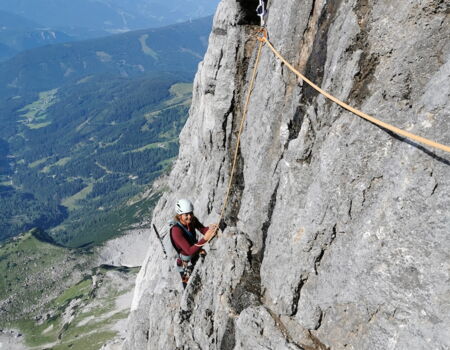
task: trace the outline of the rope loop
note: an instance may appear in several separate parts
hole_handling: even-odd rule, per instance
[[[260,42],[264,43],[268,41],[268,32],[266,28],[262,27],[258,29],[257,34],[258,34],[257,38]]]

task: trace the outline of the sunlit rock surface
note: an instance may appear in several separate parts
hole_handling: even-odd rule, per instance
[[[182,290],[173,258],[164,258],[158,240],[150,240],[146,261],[138,277],[124,349],[409,349],[450,349],[450,252],[450,155],[403,139],[365,121],[331,103],[300,81],[264,47],[242,139],[236,179],[225,220],[228,227],[209,247],[208,257],[198,264],[186,290]],[[444,144],[450,144],[450,45],[448,8],[444,1],[291,0],[271,0],[268,7],[267,26],[271,43],[297,68],[330,93],[379,119]],[[169,190],[158,203],[153,221],[162,231],[173,214],[174,204],[178,198],[187,197],[194,201],[197,215],[206,225],[218,219],[229,176],[233,151],[258,43],[255,36],[259,23],[254,11],[259,1],[222,0],[216,14],[207,54],[196,76],[190,117],[180,137],[181,150],[167,185]]]

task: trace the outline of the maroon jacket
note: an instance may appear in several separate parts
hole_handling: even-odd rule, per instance
[[[195,254],[202,248],[194,244],[203,245],[207,241],[202,238],[198,243],[195,237],[196,235],[195,230],[197,230],[204,235],[210,228],[204,226],[195,218],[192,224],[188,226],[189,227],[184,226],[186,230],[193,234],[189,237],[187,233],[183,232],[185,231],[177,225],[175,225],[171,228],[171,232],[170,232],[173,244],[177,247],[181,254],[188,256],[190,256]]]

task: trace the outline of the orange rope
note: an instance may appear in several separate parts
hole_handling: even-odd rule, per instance
[[[323,90],[307,78],[292,66],[273,46],[267,38],[267,36],[265,36],[261,39],[264,40],[275,55],[294,73],[309,85],[321,94],[342,107],[364,119],[404,137],[415,141],[450,153],[450,147],[425,138],[406,131],[379,120],[365,113],[360,111],[353,107],[343,102],[327,92]]]
[[[259,43],[258,51],[255,64],[253,71],[249,89],[247,95],[238,134],[231,172],[226,193],[219,220],[219,224],[224,217],[230,194],[235,171],[236,167],[241,137],[248,110],[251,95],[253,91],[257,70],[259,63],[263,45],[266,43],[275,55],[295,74],[318,92],[345,109],[364,119],[404,137],[415,141],[450,153],[450,147],[411,133],[379,120],[345,103],[322,89],[307,78],[292,66],[274,47],[270,42],[265,28],[261,28],[259,32],[262,35],[258,37]],[[210,241],[215,235],[219,227],[215,227],[214,233],[209,240],[202,244],[195,244],[196,246],[201,247]]]
[[[262,49],[264,42],[263,38],[258,38],[259,41],[259,45],[255,63],[253,70],[251,79],[245,103],[242,117],[236,143],[232,166],[227,189],[223,205],[222,206],[220,217],[218,222],[220,223],[223,218],[224,218],[225,212],[228,202],[235,173],[238,156],[239,149],[241,137],[246,119],[251,95],[253,91],[254,85],[256,78],[257,71],[260,60]],[[210,241],[217,233],[218,227],[216,227],[214,233],[209,240],[202,244],[194,244],[199,247],[204,245]]]

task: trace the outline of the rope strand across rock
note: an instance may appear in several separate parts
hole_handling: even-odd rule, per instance
[[[239,129],[236,143],[232,166],[225,197],[222,207],[221,212],[219,219],[219,223],[223,220],[228,202],[234,177],[239,151],[240,142],[247,115],[250,98],[253,91],[254,85],[262,51],[262,48],[265,42],[259,39],[259,44],[255,64],[253,70],[247,95],[244,107]],[[196,244],[196,246],[202,246],[209,242],[217,234],[218,227],[216,227],[214,233],[209,240],[204,243],[200,245]]]
[[[241,137],[247,114],[251,95],[253,91],[254,85],[262,51],[262,48],[266,43],[275,56],[286,65],[286,67],[314,89],[327,98],[345,109],[370,122],[404,137],[425,145],[439,149],[450,153],[450,147],[414,134],[384,122],[349,105],[322,89],[306,77],[291,65],[274,47],[269,40],[266,28],[261,28],[258,32],[258,37],[259,45],[255,63],[244,107],[236,143],[232,166],[226,193],[219,220],[219,224],[223,220],[228,202],[234,177],[238,156]],[[218,227],[216,227],[214,233],[208,241],[203,244],[196,246],[202,246],[210,241],[217,233]]]
[[[295,74],[314,89],[327,98],[349,111],[364,119],[404,137],[425,145],[439,149],[450,153],[450,147],[411,133],[387,123],[381,121],[372,116],[365,113],[345,103],[322,89],[307,78],[292,66],[273,46],[265,34],[262,39],[268,46],[275,55],[277,57]]]

